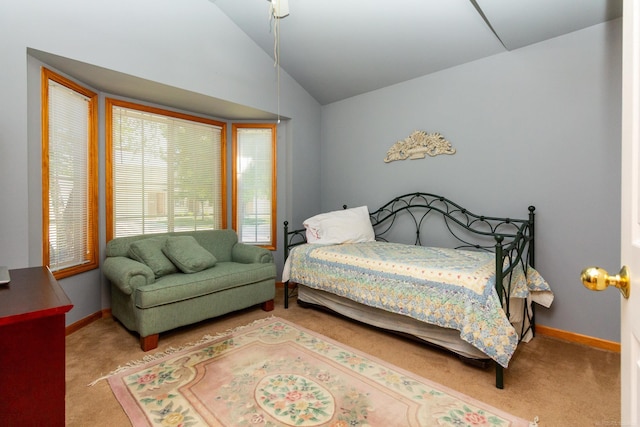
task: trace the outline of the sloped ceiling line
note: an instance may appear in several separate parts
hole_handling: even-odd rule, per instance
[[[289,0],[290,15],[282,20],[280,42],[283,54],[280,62],[282,69],[322,105],[334,102],[497,54],[507,52],[617,18],[622,15],[622,0],[378,0],[356,1],[334,0]],[[273,55],[273,35],[265,30],[265,20],[268,15],[269,2],[265,0],[209,0],[251,39],[269,55]]]
[[[505,49],[509,50],[508,48],[502,40],[501,38],[492,25],[476,0],[470,0],[471,3],[479,14],[490,29],[503,46]]]

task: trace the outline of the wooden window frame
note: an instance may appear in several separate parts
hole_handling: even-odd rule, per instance
[[[271,250],[277,250],[277,156],[277,124],[273,123],[233,123],[232,126],[232,228],[238,232],[238,187],[237,176],[238,136],[238,129],[247,128],[260,128],[272,130],[272,139],[271,143],[272,155],[271,176],[272,174],[271,223],[270,228],[271,238],[271,242],[267,244],[252,243],[248,242],[247,244],[253,244]],[[239,235],[239,242],[241,240]]]
[[[114,238],[114,212],[113,159],[113,106],[120,107],[148,113],[161,115],[184,120],[207,124],[217,126],[221,128],[220,167],[221,181],[221,229],[227,228],[227,187],[226,181],[227,169],[227,123],[189,114],[177,112],[162,108],[111,98],[106,98],[105,103],[105,126],[106,186],[106,238],[107,242]]]
[[[88,98],[89,109],[88,114],[87,163],[87,209],[86,220],[87,234],[85,263],[53,271],[53,275],[57,280],[97,268],[99,264],[98,227],[98,94],[44,67],[41,72],[41,82],[42,164],[42,198],[43,242],[42,253],[44,265],[50,266],[50,241],[49,228],[50,224],[49,209],[49,192],[50,188],[49,181],[49,135],[49,80],[66,87]]]

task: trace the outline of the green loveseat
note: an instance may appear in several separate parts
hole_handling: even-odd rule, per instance
[[[274,309],[276,267],[270,251],[259,247],[238,243],[237,234],[232,230],[204,230],[200,231],[154,234],[115,238],[107,243],[103,272],[111,285],[111,312],[126,328],[139,333],[141,348],[145,351],[157,348],[159,333],[245,308],[260,304],[266,312]]]

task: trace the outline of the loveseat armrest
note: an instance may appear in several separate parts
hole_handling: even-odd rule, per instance
[[[155,280],[155,276],[151,268],[144,264],[127,257],[120,256],[106,257],[102,269],[104,275],[125,294],[129,295],[138,287],[153,283]]]
[[[273,256],[270,250],[261,247],[240,243],[236,243],[232,249],[232,261],[246,264],[250,263],[273,263]]]

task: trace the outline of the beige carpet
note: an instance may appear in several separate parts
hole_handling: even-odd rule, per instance
[[[620,389],[619,354],[590,348],[539,335],[531,342],[520,346],[505,374],[505,390],[495,389],[493,368],[481,369],[466,365],[448,353],[432,349],[408,340],[316,310],[300,308],[294,303],[285,311],[282,302],[282,289],[278,290],[275,311],[267,313],[257,307],[160,335],[159,351],[197,341],[205,334],[215,334],[273,315],[280,317],[336,340],[431,380],[447,386],[504,411],[525,419],[532,419],[538,415],[540,427],[554,427],[619,425]],[[131,423],[104,380],[89,388],[89,383],[119,366],[146,356],[139,348],[137,335],[129,333],[115,319],[108,318],[97,321],[67,337],[67,383],[66,414],[67,426],[127,426]]]

